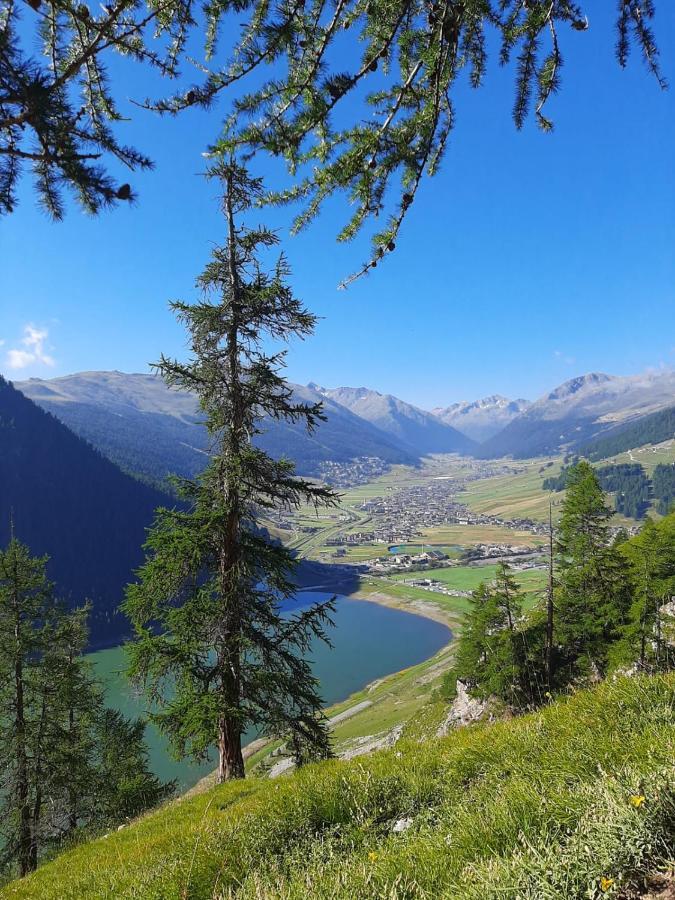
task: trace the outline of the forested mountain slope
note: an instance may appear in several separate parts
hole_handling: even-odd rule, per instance
[[[494,458],[506,455],[522,458],[558,453],[562,450],[577,449],[600,437],[620,424],[635,422],[652,413],[672,406],[675,395],[675,372],[667,369],[641,375],[620,377],[597,373],[592,373],[569,380],[535,402],[500,432],[480,446],[476,454],[483,458]]]
[[[632,423],[614,427],[597,439],[580,448],[582,453],[593,461],[604,459],[626,451],[638,448],[647,444],[658,444],[675,438],[675,405],[671,407],[643,417]]]
[[[0,544],[6,545],[13,525],[15,535],[37,555],[49,554],[48,574],[57,584],[58,590],[70,604],[79,605],[87,599],[92,600],[91,635],[93,645],[114,644],[124,631],[124,623],[117,611],[124,589],[143,559],[142,547],[156,507],[176,502],[159,491],[127,475],[54,417],[29,400],[0,377]]]
[[[15,385],[27,396],[57,417],[125,470],[139,474],[147,480],[161,484],[169,472],[191,477],[203,468],[208,441],[194,398],[188,394],[169,389],[158,375],[112,372],[87,372],[45,381],[34,379]],[[414,464],[419,460],[416,452],[310,387],[293,385],[296,397],[307,402],[323,401],[327,419],[309,436],[301,426],[270,423],[269,429],[255,441],[274,456],[286,455],[295,461],[299,472],[312,475],[320,471],[321,463],[330,460],[345,462],[355,457],[373,456],[390,463]]]

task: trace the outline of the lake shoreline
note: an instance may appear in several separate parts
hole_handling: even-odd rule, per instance
[[[303,586],[297,594],[320,592],[334,593],[348,600],[365,601],[373,603],[413,615],[432,620],[448,628],[448,641],[419,665],[430,664],[436,658],[442,659],[447,653],[455,638],[452,628],[456,623],[447,612],[432,602],[417,600],[404,600],[388,594],[384,591],[368,592],[361,589],[347,593],[338,589],[336,584],[323,584]],[[371,705],[362,701],[363,693],[367,694],[373,687],[382,685],[390,679],[394,679],[409,667],[392,671],[368,683],[342,700],[332,704],[324,710],[331,723],[341,722],[364,711],[365,707]],[[177,801],[191,797],[214,787],[216,783],[214,771],[206,775],[191,787],[176,797]],[[258,754],[275,741],[275,738],[257,738],[242,747],[242,752],[245,761]],[[339,710],[331,715],[331,710]]]

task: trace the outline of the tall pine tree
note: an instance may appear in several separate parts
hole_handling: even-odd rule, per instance
[[[84,656],[87,640],[87,607],[70,612],[55,597],[53,586],[46,576],[47,557],[33,558],[28,548],[13,537],[6,549],[0,550],[0,750],[3,762],[0,784],[0,869],[24,875],[36,868],[44,851],[83,830],[92,832],[136,814],[164,799],[173,789],[173,784],[163,785],[148,769],[142,722],[129,722],[119,713],[104,709],[102,693]]]
[[[174,302],[172,308],[189,333],[191,358],[185,363],[163,357],[157,367],[169,386],[193,392],[198,397],[212,444],[210,462],[198,479],[179,483],[188,511],[160,509],[147,543],[148,559],[128,593],[124,607],[135,628],[135,641],[130,645],[131,675],[145,682],[160,707],[153,717],[180,753],[203,757],[212,745],[218,746],[218,780],[244,777],[241,737],[248,727],[290,734],[294,742],[322,756],[329,752],[328,736],[315,680],[304,656],[313,638],[326,640],[332,602],[316,604],[286,619],[281,604],[295,592],[292,576],[296,563],[290,550],[266,537],[259,524],[264,510],[334,502],[331,491],[295,477],[293,464],[287,459],[274,460],[252,442],[268,419],[304,422],[310,430],[322,416],[320,405],[297,403],[280,373],[286,351],[268,351],[268,342],[310,335],[316,321],[287,286],[288,267],[282,254],[269,273],[262,268],[259,257],[278,244],[278,237],[266,228],[248,228],[239,221],[263,195],[262,183],[234,161],[219,161],[208,174],[221,184],[227,238],[216,248],[197,283],[203,296],[195,303]]]
[[[3,779],[0,788],[0,818],[3,840],[0,849],[2,863],[6,866],[15,861],[22,876],[36,867],[45,787],[50,777],[46,759],[48,725],[53,718],[55,706],[51,677],[54,665],[54,635],[58,610],[52,585],[45,575],[46,558],[32,558],[27,548],[14,538],[5,550],[0,551],[0,751],[3,761]]]
[[[566,680],[575,676],[601,675],[606,670],[608,647],[618,637],[620,628],[625,621],[630,600],[627,578],[627,567],[618,549],[611,545],[608,522],[612,515],[594,469],[583,460],[569,470],[567,478],[567,490],[558,527],[556,548],[558,577],[555,598],[554,637],[560,656],[559,664],[565,671],[557,674]]]

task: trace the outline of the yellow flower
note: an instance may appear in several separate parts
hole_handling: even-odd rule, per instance
[[[630,804],[634,807],[639,809],[646,801],[645,795],[631,795],[629,799]]]
[[[378,858],[378,854],[374,851],[370,851],[372,852],[369,852],[368,857],[371,862],[375,862]]]
[[[600,880],[600,887],[603,892],[607,892],[611,888],[614,883],[614,879],[603,876]]]

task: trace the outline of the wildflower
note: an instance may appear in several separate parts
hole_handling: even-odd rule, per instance
[[[602,876],[600,880],[600,887],[603,892],[608,892],[614,883],[614,879],[606,877],[607,876]]]
[[[375,862],[378,858],[378,853],[374,851],[370,851],[368,855],[370,862]]]
[[[640,808],[644,804],[646,800],[645,796],[640,794],[641,795],[630,795],[629,801],[632,806],[636,808]]]

